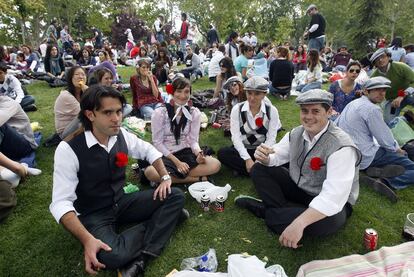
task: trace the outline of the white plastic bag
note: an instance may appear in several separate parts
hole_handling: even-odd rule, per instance
[[[267,270],[265,267],[266,263],[260,260],[255,256],[246,256],[239,254],[233,254],[228,257],[228,277],[249,277],[253,276],[258,277],[287,277],[282,267],[278,265],[271,266]]]
[[[196,201],[200,203],[200,200],[203,195],[207,195],[210,197],[210,201],[213,202],[216,200],[217,196],[223,196],[225,200],[228,198],[228,193],[231,189],[231,186],[227,183],[225,187],[222,187],[216,186],[211,183],[207,181],[203,181],[205,182],[197,182],[191,185],[188,189],[190,193],[191,196],[196,199]]]

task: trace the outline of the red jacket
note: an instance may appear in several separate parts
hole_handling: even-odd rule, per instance
[[[183,21],[181,26],[180,35],[180,39],[185,39],[187,38],[189,25],[187,21]]]
[[[300,57],[296,51],[293,58],[293,61],[291,61],[295,64],[301,63],[306,64],[307,56],[305,51]]]

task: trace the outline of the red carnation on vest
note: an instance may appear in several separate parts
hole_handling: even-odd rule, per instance
[[[166,86],[166,90],[167,94],[173,95],[174,89],[173,90],[173,85],[170,83],[169,82]]]
[[[263,118],[259,117],[255,119],[255,123],[258,128],[259,126],[259,128],[263,126]]]
[[[318,170],[320,170],[323,165],[324,167],[324,164],[321,158],[319,157],[313,157],[312,159],[311,157],[310,164],[310,168],[315,171]]]
[[[118,152],[117,154],[116,152],[116,156],[115,159],[116,157],[115,163],[117,167],[123,167],[127,166],[128,162],[128,155],[126,153],[122,152]]]

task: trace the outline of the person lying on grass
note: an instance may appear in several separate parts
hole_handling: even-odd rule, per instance
[[[280,235],[279,240],[280,244],[286,247],[295,248],[300,247],[300,241],[304,235],[320,236],[335,233],[345,224],[347,219],[352,214],[352,207],[358,198],[359,188],[358,178],[361,155],[350,136],[329,121],[332,110],[332,94],[319,89],[314,89],[300,95],[296,100],[300,107],[300,118],[302,125],[295,128],[284,136],[280,142],[271,147],[262,144],[256,150],[254,155],[257,161],[251,170],[251,177],[261,200],[246,196],[236,197],[235,204],[240,207],[245,208],[259,217],[264,219],[266,224],[271,230]],[[289,162],[289,168],[286,167]]]
[[[217,173],[220,169],[220,163],[217,159],[210,156],[205,156],[198,143],[199,139],[201,120],[201,113],[196,107],[192,107],[189,102],[191,94],[191,85],[188,79],[179,77],[172,82],[173,92],[173,98],[171,102],[155,110],[152,116],[151,125],[153,145],[164,155],[162,159],[168,171],[172,176],[172,183],[192,183],[198,181],[207,181],[209,176]],[[150,166],[145,171],[145,175],[149,180],[157,183],[162,180],[160,175],[156,171],[154,167]]]
[[[143,273],[148,260],[159,256],[162,250],[170,240],[178,221],[188,217],[188,212],[184,211],[184,193],[177,188],[171,188],[171,179],[161,159],[162,154],[151,145],[120,127],[122,118],[122,109],[125,104],[125,97],[114,88],[96,85],[90,87],[82,97],[80,104],[81,109],[79,117],[85,131],[67,142],[63,141],[57,147],[54,160],[53,192],[50,210],[57,222],[61,224],[82,243],[84,250],[85,268],[88,273],[95,274],[101,269],[119,269],[119,276],[136,276]],[[126,166],[128,165],[128,156],[148,160],[163,179],[157,188],[129,193],[124,192]],[[118,233],[118,226],[129,223],[130,228]]]

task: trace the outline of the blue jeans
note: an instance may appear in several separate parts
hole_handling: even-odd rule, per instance
[[[395,109],[391,108],[391,102],[393,101],[389,100],[385,105],[384,110],[384,119],[387,124],[389,124],[395,117],[399,116],[401,111],[405,106],[410,105],[413,107],[414,107],[414,95],[410,96],[407,95],[401,103],[400,107]]]
[[[139,110],[143,119],[148,120],[150,120],[153,112],[156,108],[160,107],[164,104],[160,103],[151,103],[153,104],[148,104],[140,107]]]
[[[30,142],[21,134],[17,132],[14,128],[5,123],[0,128],[0,152],[7,156],[9,158],[13,160],[17,161],[34,151],[31,146]]]
[[[299,85],[296,87],[296,91],[303,93],[312,89],[321,89],[322,85],[322,83],[318,81],[314,82],[313,82],[306,84]]]
[[[180,51],[182,52],[184,57],[188,54],[186,54],[186,49],[187,39],[180,39]]]
[[[163,42],[164,40],[164,36],[162,32],[158,33],[156,33],[156,38],[159,43]]]
[[[25,95],[23,99],[21,100],[20,104],[23,110],[24,109],[28,106],[31,105],[33,105],[35,102],[35,100],[33,96],[29,95]]]
[[[323,48],[325,47],[325,37],[320,37],[318,38],[310,38],[309,40],[308,47],[308,51],[312,49],[317,49],[319,51]]]
[[[393,188],[397,189],[401,189],[406,187],[409,185],[414,185],[414,162],[409,159],[408,157],[398,153],[389,151],[384,148],[380,147],[377,152],[372,163],[369,165],[376,167],[382,167],[390,164],[403,166],[405,168],[405,172],[401,175],[396,177],[390,178],[386,178],[386,180]]]
[[[286,88],[282,89],[278,88],[274,88],[270,83],[269,86],[269,93],[275,96],[275,95],[279,94],[283,96],[285,95],[289,96],[291,88],[291,87]]]

